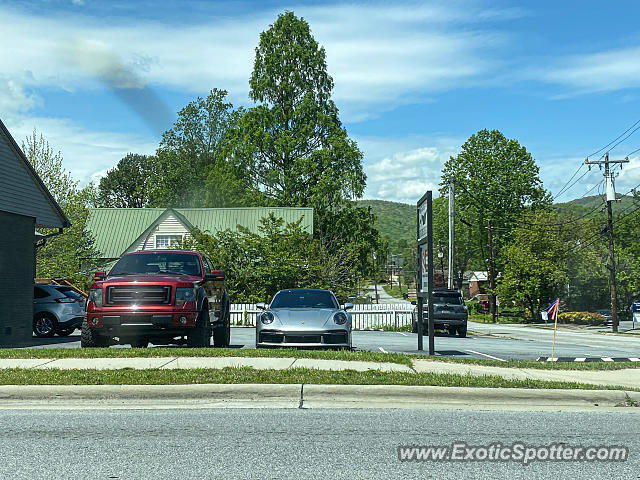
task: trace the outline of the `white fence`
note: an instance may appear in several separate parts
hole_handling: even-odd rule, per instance
[[[357,304],[349,312],[352,316],[352,325],[353,329],[360,329],[397,328],[411,324],[412,310],[414,307],[409,304]],[[261,311],[256,308],[255,304],[231,304],[231,325],[255,326],[256,316]]]

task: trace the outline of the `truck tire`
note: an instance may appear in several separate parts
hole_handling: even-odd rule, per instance
[[[81,347],[85,348],[108,347],[110,339],[107,337],[99,334],[99,332],[95,329],[89,328],[85,320],[82,325],[81,332]]]
[[[218,327],[214,329],[213,334],[214,347],[218,348],[228,348],[230,345],[230,324],[226,321],[226,325],[222,327]]]
[[[190,348],[203,348],[210,347],[211,341],[211,328],[208,319],[208,306],[203,304],[203,309],[198,316],[195,327],[188,332],[187,337],[187,346]]]
[[[467,335],[467,326],[465,325],[457,328],[457,331],[460,338],[465,338]]]

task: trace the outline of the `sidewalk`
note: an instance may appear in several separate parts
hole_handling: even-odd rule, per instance
[[[598,385],[605,387],[618,386],[627,388],[640,389],[640,369],[606,370],[557,370],[525,369],[498,367],[417,359],[413,361],[413,368],[403,365],[392,363],[337,360],[281,358],[225,357],[152,357],[148,358],[91,358],[39,359],[0,359],[0,369],[16,368],[35,369],[95,369],[99,370],[116,369],[193,369],[197,368],[218,369],[229,367],[249,367],[257,369],[266,369],[283,370],[294,368],[305,368],[336,371],[349,370],[363,371],[372,370],[387,372],[417,373],[424,372],[478,376],[493,375],[509,379],[526,379],[583,383]]]

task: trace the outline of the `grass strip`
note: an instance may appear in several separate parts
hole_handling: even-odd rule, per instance
[[[0,372],[0,385],[157,385],[202,384],[324,384],[433,386],[544,389],[624,390],[632,390],[624,387],[594,385],[569,382],[507,379],[495,375],[477,376],[456,374],[387,372],[375,371],[358,372],[353,370],[331,371],[303,368],[296,368],[284,370],[257,370],[250,367],[228,367],[221,369],[192,369],[170,370],[150,369],[144,370],[122,369],[117,370],[5,369]]]
[[[381,362],[391,363],[412,366],[411,357],[398,353],[387,353],[363,351],[331,350],[266,349],[214,348],[161,348],[36,348],[14,349],[0,349],[0,359],[14,359],[47,358],[57,359],[64,358],[138,358],[161,357],[243,357],[300,358]]]
[[[640,362],[606,362],[602,361],[594,362],[541,362],[530,360],[516,360],[502,361],[486,359],[465,358],[436,356],[422,356],[412,355],[411,357],[415,359],[424,359],[438,362],[453,363],[477,365],[493,367],[512,368],[521,368],[547,370],[602,371],[640,368]]]

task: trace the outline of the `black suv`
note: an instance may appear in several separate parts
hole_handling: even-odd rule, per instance
[[[456,331],[460,337],[466,337],[467,329],[468,312],[463,299],[461,292],[457,290],[441,289],[436,289],[432,293],[434,312],[434,328],[440,330],[448,330],[450,335],[455,335]],[[418,329],[417,320],[417,306],[412,313],[412,332],[417,333]],[[428,307],[425,301],[423,308],[424,334],[426,334],[426,327],[428,319]]]

